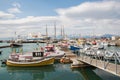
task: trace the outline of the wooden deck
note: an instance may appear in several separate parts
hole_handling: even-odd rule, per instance
[[[90,57],[86,56],[82,57],[78,57],[78,61],[79,60],[86,63],[101,69],[108,72],[118,76],[120,76],[120,64],[116,66],[116,64],[103,61],[102,60],[92,59]]]

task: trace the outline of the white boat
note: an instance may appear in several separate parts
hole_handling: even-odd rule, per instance
[[[114,42],[110,42],[109,41],[108,46],[116,46],[116,43]]]
[[[69,43],[66,42],[68,41],[60,41],[62,42],[58,42],[58,46],[59,46],[63,49],[65,49],[69,47]]]
[[[44,56],[49,57],[54,57],[55,59],[59,59],[63,57],[65,54],[65,52],[60,50],[56,47],[53,45],[49,45],[45,47],[45,49]]]
[[[107,51],[106,50],[104,58],[110,60],[115,60],[116,59],[120,61],[120,52]]]
[[[29,34],[28,35],[27,40],[30,41],[37,41],[35,40],[39,41],[49,39],[51,38],[47,35],[44,35],[40,33],[31,33]]]

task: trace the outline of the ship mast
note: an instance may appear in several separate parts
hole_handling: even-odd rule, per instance
[[[54,39],[56,39],[56,23],[54,23],[54,31],[55,31],[54,35]]]
[[[63,27],[63,38],[65,38],[64,26]]]
[[[47,24],[46,25],[46,35],[48,38],[48,35]]]
[[[63,38],[63,34],[62,25],[61,28],[61,38]]]

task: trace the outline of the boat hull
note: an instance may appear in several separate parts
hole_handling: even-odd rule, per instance
[[[6,64],[8,65],[6,66],[10,66],[23,67],[27,67],[32,66],[30,67],[35,66],[42,66],[54,64],[54,58],[51,58],[43,60],[28,62],[17,62],[9,60],[7,60]]]
[[[70,50],[76,51],[74,50],[80,50],[80,48],[76,46],[70,46]]]
[[[12,47],[22,47],[23,45],[19,43],[13,43],[9,45]]]
[[[56,61],[57,60],[60,59],[66,54],[63,52],[58,51],[60,52],[46,52],[44,56],[49,57],[54,57]]]

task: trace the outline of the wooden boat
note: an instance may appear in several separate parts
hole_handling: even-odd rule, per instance
[[[61,58],[60,61],[62,63],[71,63],[73,61],[69,59],[71,58],[65,56]]]
[[[41,66],[50,65],[54,63],[54,58],[52,57],[45,57],[43,56],[43,52],[38,51],[34,51],[34,53],[33,51],[31,55],[31,53],[29,54],[30,53],[22,54],[12,54],[10,55],[8,60],[6,62],[7,65],[10,66],[24,67],[35,66]]]

